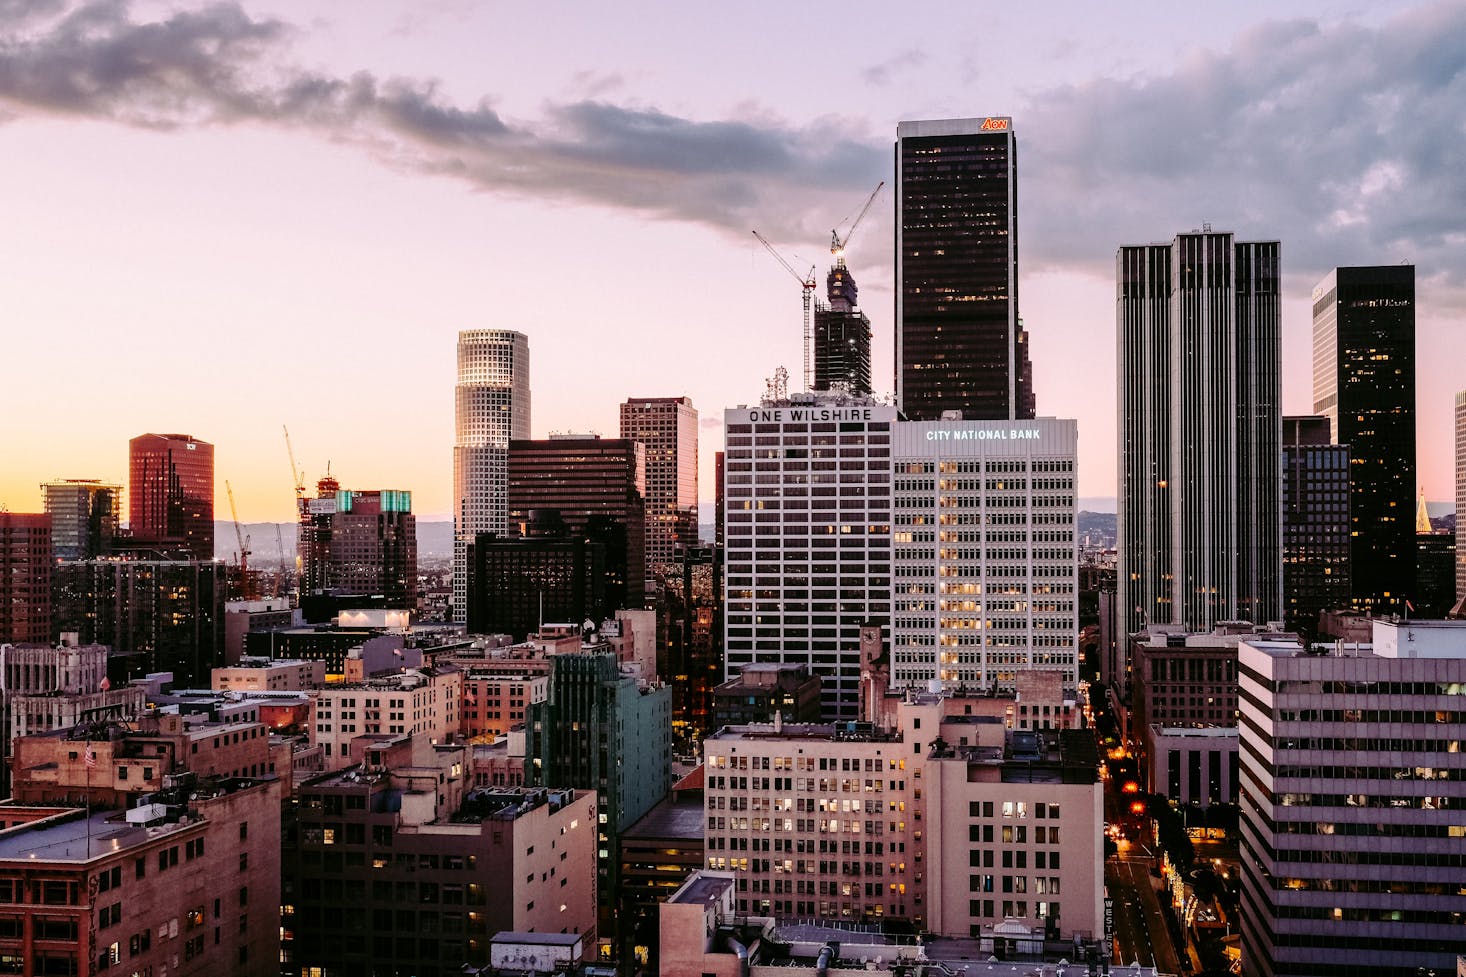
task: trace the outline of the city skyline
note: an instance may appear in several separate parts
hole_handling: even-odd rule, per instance
[[[873,12],[832,23],[810,10],[776,33],[756,21],[719,25],[725,41],[711,60],[624,29],[608,48],[606,23],[444,7],[325,5],[307,22],[286,4],[237,7],[116,6],[78,21],[64,7],[11,17],[1,30],[0,147],[10,178],[0,196],[9,217],[6,348],[16,401],[44,404],[43,421],[6,425],[0,501],[16,512],[41,511],[40,483],[56,478],[124,479],[127,439],[148,430],[183,430],[217,446],[215,514],[229,479],[244,522],[292,519],[293,501],[279,425],[288,424],[309,485],[331,465],[353,484],[394,484],[411,491],[424,521],[451,513],[451,340],[460,329],[519,329],[536,349],[534,438],[558,430],[616,432],[617,405],[628,396],[689,396],[702,416],[701,501],[710,502],[722,409],[756,401],[777,365],[800,372],[799,290],[747,234],[753,227],[823,271],[828,234],[889,173],[897,121],[1002,114],[1022,127],[1021,291],[1041,414],[1080,419],[1079,496],[1114,496],[1113,260],[1116,247],[1210,222],[1243,238],[1282,241],[1284,413],[1309,413],[1310,287],[1333,265],[1415,263],[1418,273],[1420,480],[1431,500],[1451,499],[1451,397],[1461,384],[1443,350],[1466,303],[1460,173],[1439,161],[1462,155],[1455,118],[1466,13],[1443,5],[1383,5],[1360,14],[1327,3],[1294,5],[1287,19],[1259,4],[1151,23],[1132,37],[1108,11],[1071,10],[1066,37],[1046,18],[960,11],[943,38]],[[848,259],[872,323],[874,388],[892,390],[892,202],[886,192],[853,242]],[[802,56],[801,25],[851,52],[831,78]],[[733,53],[756,44],[770,56],[757,73]],[[691,17],[662,25],[675,37],[701,29]],[[669,342],[692,316],[697,342]]]

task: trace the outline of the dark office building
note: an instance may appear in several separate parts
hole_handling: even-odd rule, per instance
[[[898,126],[895,160],[898,188],[896,203],[896,392],[898,404],[910,420],[939,420],[945,411],[960,411],[966,419],[1006,419],[1035,417],[1027,343],[1018,315],[1016,145],[1010,117],[904,122]]]
[[[814,314],[814,390],[842,389],[854,393],[871,394],[871,374],[870,357],[871,331],[869,319],[858,307],[858,287],[841,257],[827,275],[827,291],[828,305],[818,304]]]
[[[1379,613],[1404,613],[1403,600],[1412,591],[1416,578],[1416,547],[1413,521],[1416,480],[1415,351],[1415,310],[1414,265],[1335,268],[1315,287],[1313,295],[1314,413],[1329,417],[1334,442],[1350,447],[1351,587],[1354,607]]]
[[[171,553],[187,553],[195,560],[212,560],[214,555],[213,495],[214,491],[214,470],[213,445],[182,434],[146,434],[130,440],[129,518],[131,535],[136,544]]]
[[[319,594],[380,597],[375,606],[415,610],[417,595],[417,549],[415,519],[411,511],[411,492],[396,490],[353,491],[340,489],[339,483],[328,477],[318,482],[318,498],[308,501],[299,532],[298,550],[301,558],[301,596],[303,606],[308,596]]]
[[[1415,608],[1409,613],[1412,618],[1429,619],[1443,619],[1455,603],[1455,569],[1457,546],[1455,534],[1451,532],[1437,533],[1416,533],[1417,549],[1417,582],[1410,599]]]
[[[508,461],[508,535],[528,535],[525,526],[532,512],[556,510],[568,533],[593,540],[604,549],[606,576],[602,586],[612,609],[642,607],[647,576],[644,491],[646,466],[644,445],[632,439],[603,439],[591,436],[510,441]]]
[[[120,658],[127,678],[161,671],[173,672],[176,688],[208,688],[213,667],[224,664],[224,640],[225,564],[216,561],[99,559],[56,564],[54,575],[52,616],[56,632],[77,631],[81,645],[96,643],[110,646]]]
[[[659,675],[670,676],[673,692],[673,726],[678,753],[695,752],[704,738],[717,728],[712,719],[713,690],[723,677],[723,624],[722,549],[708,544],[683,551],[678,563],[681,572],[663,577],[663,598],[657,606],[664,639],[659,641],[659,649],[665,648],[665,661],[659,652],[657,666]]]
[[[1320,612],[1349,606],[1350,597],[1349,447],[1330,443],[1330,424],[1325,417],[1284,417],[1283,422],[1283,576],[1285,626],[1307,635],[1318,635]]]
[[[50,515],[12,513],[0,510],[0,643],[35,643],[48,644],[52,641],[51,598],[53,564],[51,519]]]
[[[520,642],[546,622],[577,623],[588,619],[598,622],[612,616],[620,606],[608,598],[606,545],[600,537],[602,517],[596,517],[585,534],[572,533],[554,510],[534,510],[522,527],[525,535],[506,537],[481,533],[469,547],[468,612],[467,623],[470,634],[510,634]]]

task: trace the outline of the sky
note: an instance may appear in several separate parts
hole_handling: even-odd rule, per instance
[[[1284,412],[1311,413],[1311,287],[1335,264],[1416,264],[1419,478],[1430,500],[1453,498],[1452,396],[1466,385],[1460,342],[1466,288],[1466,4],[1253,2],[1159,9],[1145,4],[813,3],[567,5],[343,0],[206,4],[0,0],[0,506],[38,512],[41,481],[66,476],[126,481],[127,439],[147,431],[188,433],[216,444],[216,517],[226,517],[228,479],[243,522],[291,519],[294,494],[282,425],[311,486],[328,466],[346,487],[411,489],[419,519],[450,513],[455,333],[462,328],[517,328],[530,336],[534,437],[569,431],[617,435],[617,405],[628,397],[689,395],[701,414],[701,498],[711,499],[723,408],[756,402],[778,365],[801,376],[800,287],[751,237],[758,228],[801,268],[827,264],[829,233],[891,175],[891,147],[899,120],[1010,115],[1018,143],[1020,311],[1030,332],[1039,414],[1080,419],[1080,496],[1115,495],[1114,251],[1202,226],[1283,242]],[[876,387],[892,388],[892,196],[886,188],[846,253],[873,327]]]

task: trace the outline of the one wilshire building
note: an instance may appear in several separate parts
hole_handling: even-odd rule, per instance
[[[1232,234],[1207,230],[1178,235],[1172,243],[1122,247],[1117,254],[1119,489],[1117,606],[1129,634],[1152,624],[1177,624],[1193,631],[1209,631],[1217,621],[1242,619],[1258,623],[1281,619],[1280,385],[1279,242],[1236,242]]]
[[[829,718],[856,719],[859,696],[861,626],[873,620],[883,624],[890,609],[891,535],[891,440],[897,409],[870,400],[833,393],[804,393],[725,411],[725,658],[729,674],[754,661],[805,664],[822,676],[822,707]]]

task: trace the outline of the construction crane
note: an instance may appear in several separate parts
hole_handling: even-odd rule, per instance
[[[781,266],[800,282],[802,289],[803,313],[803,356],[804,390],[810,389],[812,382],[812,365],[811,361],[812,339],[811,308],[812,294],[817,285],[817,281],[814,275],[815,268],[813,264],[807,273],[800,275],[790,263],[777,251],[767,239],[754,229],[753,234],[771,255],[779,262]]]
[[[838,228],[831,231],[831,241],[830,252],[835,258],[838,267],[844,267],[844,252],[850,239],[870,209],[884,185],[883,179],[878,184],[850,225],[843,239],[839,235]],[[845,221],[840,222],[842,226],[849,220],[848,216]]]
[[[284,580],[286,573],[285,557],[283,547],[283,537],[279,523],[275,523],[275,529],[277,537],[278,565],[275,584],[275,598],[284,597]]]
[[[287,426],[282,425],[291,467],[292,479],[296,499],[297,517],[303,519],[306,513],[307,504],[304,495],[305,487],[303,470],[299,468],[294,457]]]
[[[250,554],[248,537],[244,533],[238,519],[235,501],[230,483],[226,480],[226,490],[238,543],[238,552],[240,575],[240,587],[241,597],[246,600],[254,599],[251,586],[249,581],[248,558]]]

